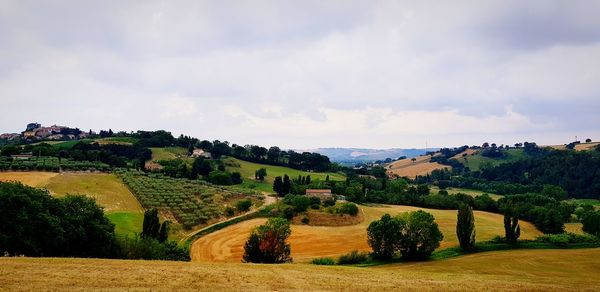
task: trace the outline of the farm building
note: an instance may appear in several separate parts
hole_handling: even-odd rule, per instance
[[[19,154],[15,155],[11,155],[11,158],[14,160],[18,160],[16,159],[22,160],[26,160],[32,158],[32,154]]]
[[[212,156],[210,152],[207,152],[201,149],[194,149],[192,155],[190,156],[195,157],[201,157],[208,158],[208,159],[212,158]]]
[[[322,200],[332,198],[332,194],[330,189],[307,189],[305,194],[309,197],[317,197],[321,199]]]

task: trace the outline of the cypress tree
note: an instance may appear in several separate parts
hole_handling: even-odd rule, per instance
[[[158,238],[158,237],[160,226],[157,209],[153,208],[145,211],[143,224],[141,236],[143,237],[150,238]]]
[[[289,176],[286,174],[285,173],[283,180],[282,188],[282,192],[285,196],[285,194],[289,194],[291,190],[291,184]]]
[[[307,175],[306,178],[306,185],[310,184],[311,183],[311,179],[310,175]]]
[[[282,177],[280,176],[276,176],[273,185],[273,191],[277,193],[279,196],[283,195],[283,184]]]
[[[457,225],[456,230],[457,236],[459,240],[461,248],[466,251],[474,250],[475,244],[475,222],[472,207],[466,204],[461,204],[458,209],[457,218]]]
[[[157,238],[159,242],[164,243],[168,238],[169,226],[169,222],[170,221],[166,220],[161,224],[160,229],[158,234],[158,238]]]
[[[504,224],[505,234],[506,240],[510,243],[515,243],[520,236],[520,227],[518,222],[518,218],[515,213],[514,209],[510,206],[508,206],[505,211],[504,216]]]

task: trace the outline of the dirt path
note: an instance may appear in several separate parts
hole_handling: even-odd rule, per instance
[[[333,227],[298,225],[292,225],[292,233],[289,239],[293,258],[295,262],[306,262],[318,257],[336,257],[354,250],[370,251],[367,241],[366,229],[371,222],[381,217],[384,213],[397,214],[401,212],[418,210],[423,208],[403,206],[380,205],[382,206],[361,206],[365,219],[362,223],[350,226]],[[240,262],[243,254],[243,246],[253,228],[265,223],[266,219],[261,218],[244,221],[207,235],[200,238],[191,245],[191,253],[192,261],[205,262]],[[491,240],[494,236],[503,234],[503,216],[499,214],[475,211],[477,236],[477,240]],[[456,210],[446,210],[424,209],[433,215],[445,237],[441,244],[441,248],[459,245],[455,234]],[[529,239],[541,234],[531,223],[521,221],[522,239]]]

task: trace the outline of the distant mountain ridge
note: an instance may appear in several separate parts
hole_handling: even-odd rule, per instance
[[[332,162],[367,162],[381,160],[388,158],[396,159],[405,155],[408,158],[416,157],[426,153],[428,151],[436,151],[440,149],[436,148],[420,149],[414,148],[404,149],[400,148],[382,149],[354,148],[318,148],[314,149],[297,150],[300,151],[304,151],[315,152],[329,157]]]

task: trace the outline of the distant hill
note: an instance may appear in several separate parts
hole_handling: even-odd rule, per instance
[[[315,152],[329,157],[332,162],[347,162],[351,163],[370,162],[378,160],[383,160],[387,158],[396,159],[405,155],[408,158],[416,157],[426,153],[426,149],[417,149],[413,148],[409,149],[394,148],[390,149],[375,149],[353,148],[318,148],[316,149],[310,149],[305,151]],[[439,148],[428,148],[427,151],[437,151]]]

